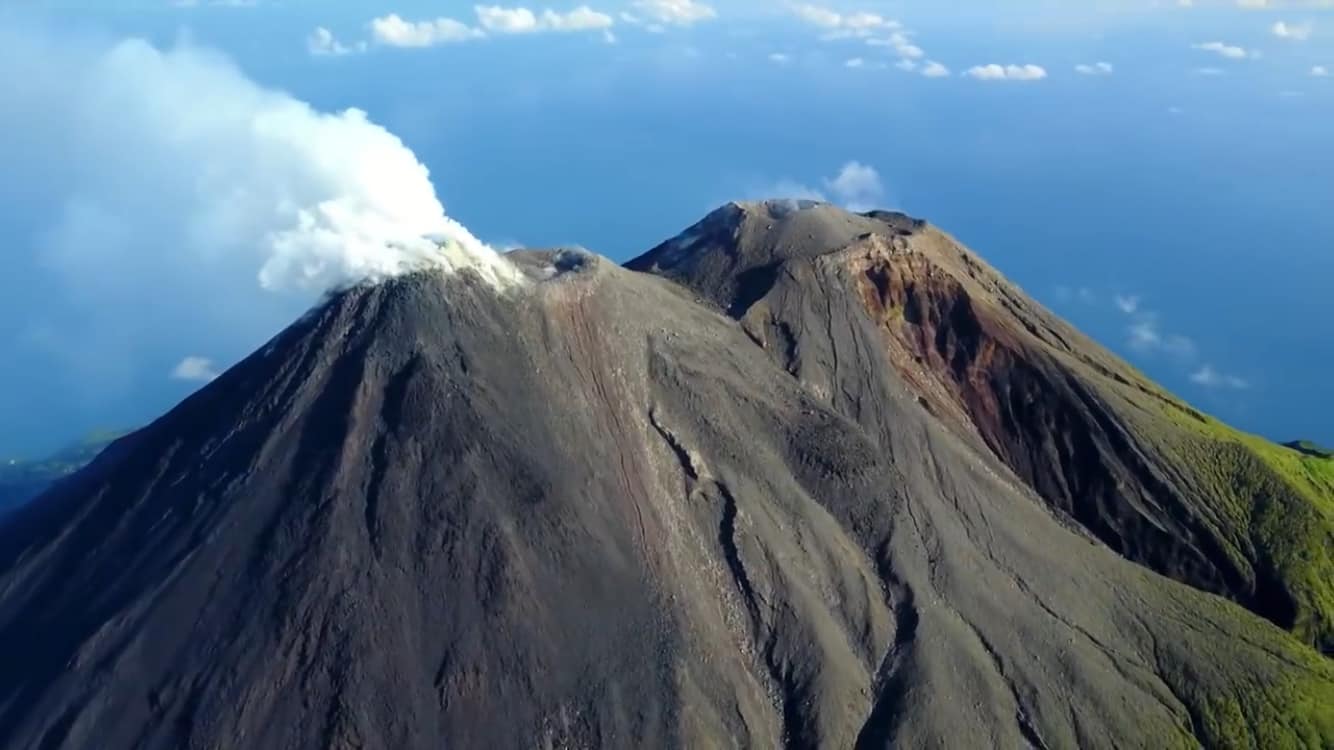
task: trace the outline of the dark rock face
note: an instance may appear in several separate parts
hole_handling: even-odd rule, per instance
[[[824,251],[885,226],[892,238],[914,226],[896,215],[877,220],[841,214],[833,228],[814,223],[773,241],[810,265],[781,267],[769,284],[718,280],[724,310],[763,287],[736,323],[669,281],[617,268],[593,256],[528,252],[512,256],[533,280],[500,292],[471,277],[423,274],[338,294],[230,372],[0,526],[0,747],[229,747],[960,747],[1187,746],[1241,737],[1334,739],[1321,707],[1334,695],[1334,668],[1282,631],[1229,603],[1143,571],[1050,510],[986,449],[895,367],[864,296],[790,294],[803,316],[760,315],[786,277],[825,285],[841,272]],[[950,353],[974,350],[977,335],[963,328]],[[813,235],[823,250],[804,253],[800,237]],[[736,229],[733,219],[716,222],[721,237]]]

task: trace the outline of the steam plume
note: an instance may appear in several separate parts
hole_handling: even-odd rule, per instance
[[[26,29],[0,28],[0,162],[0,221],[10,273],[0,274],[0,294],[21,300],[30,289],[43,289],[20,313],[0,323],[0,343],[9,344],[15,367],[75,374],[83,412],[93,419],[100,403],[156,392],[172,363],[195,351],[228,363],[259,345],[330,289],[430,266],[455,271],[466,268],[499,285],[518,277],[509,264],[446,214],[422,163],[398,138],[356,109],[326,114],[286,93],[259,86],[224,56],[186,43],[162,50],[137,39],[104,44]],[[0,379],[0,418],[17,425],[32,403],[5,402],[4,386],[14,385],[31,400],[34,388]]]
[[[194,199],[177,208],[180,236],[135,236],[137,246],[175,241],[164,253],[188,252],[205,261],[232,254],[254,257],[260,284],[269,289],[324,289],[365,279],[379,279],[426,265],[479,268],[494,278],[504,262],[444,212],[423,165],[399,139],[353,108],[337,114],[320,113],[288,95],[259,87],[219,56],[185,46],[163,52],[141,41],[125,41],[108,50],[71,90],[72,117],[100,127],[76,132],[71,156],[95,166],[66,211],[65,229],[77,231],[90,212],[133,222],[145,191],[169,189]],[[145,185],[138,174],[145,158],[171,165]],[[435,236],[444,246],[443,253],[425,236]]]

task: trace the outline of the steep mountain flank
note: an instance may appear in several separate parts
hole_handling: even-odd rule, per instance
[[[960,437],[985,447],[1051,504],[1126,557],[1193,586],[1232,598],[1327,652],[1334,649],[1334,460],[1241,434],[1191,408],[1042,308],[956,241],[925,223],[885,211],[858,216],[824,204],[774,202],[725,206],[686,232],[627,265],[683,283],[733,316],[784,367],[819,392],[838,411],[883,434],[895,430],[878,402],[896,389],[906,389]]]
[[[469,274],[424,273],[340,293],[154,424],[116,443],[87,468],[0,524],[0,745],[7,748],[690,747],[1271,747],[1334,744],[1334,664],[1247,610],[1132,564],[1047,507],[948,413],[890,363],[884,323],[868,314],[866,293],[811,295],[811,285],[790,287],[792,298],[829,307],[784,319],[779,281],[852,268],[830,254],[802,259],[797,246],[767,295],[774,316],[730,320],[673,283],[573,252],[512,254],[529,281],[500,293]],[[755,345],[787,323],[790,356]]]

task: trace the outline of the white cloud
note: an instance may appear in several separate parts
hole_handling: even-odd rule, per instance
[[[817,28],[824,29],[823,40],[847,39],[847,37],[865,37],[894,31],[903,27],[899,22],[874,13],[861,12],[855,13],[840,13],[818,5],[796,5],[792,10],[798,18]]]
[[[899,60],[896,65],[899,69],[910,72],[917,70],[919,63],[926,55],[925,50],[913,41],[911,32],[904,30],[901,23],[878,14],[869,12],[841,13],[822,6],[807,4],[791,6],[791,11],[804,22],[822,30],[821,41],[832,41],[852,38],[863,39],[868,46],[891,48]],[[941,66],[929,66],[929,77],[942,77],[942,70],[946,76],[949,72]]]
[[[679,26],[689,26],[701,21],[711,20],[717,17],[717,13],[713,7],[694,0],[636,0],[632,5],[641,15],[654,22]]]
[[[1182,359],[1189,359],[1195,356],[1197,348],[1193,340],[1183,335],[1165,333],[1160,329],[1155,313],[1137,313],[1138,319],[1133,322],[1128,329],[1129,337],[1128,343],[1131,349],[1146,354],[1159,352],[1169,354]]]
[[[1040,66],[1031,64],[1019,65],[1010,65],[989,64],[971,67],[963,74],[978,80],[990,81],[997,80],[1022,81],[1034,81],[1043,79],[1047,77],[1047,71]]]
[[[1091,64],[1080,64],[1075,66],[1076,72],[1082,75],[1091,76],[1106,76],[1111,75],[1114,71],[1114,66],[1106,62],[1096,62]]]
[[[415,48],[428,47],[442,44],[457,43],[480,38],[485,36],[484,32],[454,19],[447,18],[410,22],[395,14],[373,19],[370,24],[372,35],[376,42],[389,46]]]
[[[845,61],[844,66],[850,68],[861,68],[865,66],[866,62],[863,58],[857,57],[855,58],[851,58]]]
[[[171,379],[193,382],[210,382],[218,377],[220,373],[212,360],[198,356],[190,356],[185,358],[173,368],[170,374]]]
[[[603,30],[611,28],[614,24],[614,19],[609,15],[596,11],[585,5],[563,14],[548,10],[544,11],[542,17],[542,25],[555,31],[567,31]]]
[[[1218,41],[1193,44],[1192,48],[1196,50],[1210,52],[1228,59],[1242,59],[1258,57],[1258,53],[1254,51],[1249,51],[1241,47]]]
[[[475,13],[482,28],[491,32],[510,34],[535,32],[539,30],[539,20],[534,12],[526,8],[505,8],[497,6],[475,6]]]
[[[785,64],[790,62],[791,58],[788,54],[775,52],[768,55],[768,61],[778,64]]]
[[[1132,324],[1129,330],[1129,344],[1132,349],[1143,351],[1157,348],[1162,342],[1162,337],[1155,322],[1145,320]]]
[[[1161,329],[1158,313],[1145,309],[1139,296],[1117,294],[1112,297],[1113,304],[1117,310],[1131,319],[1127,332],[1129,348],[1142,354],[1164,353],[1187,362],[1195,357],[1197,348],[1193,340],[1183,335],[1165,332]],[[1092,302],[1094,298],[1090,295],[1087,301]]]
[[[307,40],[307,47],[310,54],[318,56],[341,56],[365,51],[367,43],[361,42],[351,45],[346,45],[339,41],[331,31],[324,27],[317,27],[310,35]]]
[[[828,196],[820,190],[790,179],[784,179],[758,190],[750,192],[749,197],[761,200],[773,199],[786,200],[807,200],[823,202],[828,202]]]
[[[843,27],[856,30],[861,29],[873,30],[880,29],[894,29],[900,27],[900,23],[892,19],[887,19],[875,13],[859,12],[843,16]]]
[[[885,206],[887,191],[877,170],[857,161],[851,161],[844,164],[836,175],[821,180],[822,188],[816,188],[802,182],[790,179],[784,179],[758,190],[748,192],[750,198],[761,199],[809,200],[835,203],[853,211],[864,212]]]
[[[1158,313],[1144,309],[1141,297],[1133,294],[1114,294],[1111,299],[1116,310],[1130,318],[1130,323],[1127,329],[1129,348],[1142,354],[1164,353],[1188,362],[1195,357],[1197,348],[1193,340],[1183,335],[1164,332],[1160,326]],[[1092,293],[1088,292],[1083,301],[1091,303],[1097,301]]]
[[[499,35],[514,35],[553,32],[583,32],[600,31],[607,43],[616,43],[615,35],[610,31],[616,20],[583,4],[568,12],[560,13],[549,9],[537,12],[525,7],[513,7],[476,5],[473,10],[477,18],[478,28],[455,19],[444,17],[419,21],[408,21],[396,14],[375,18],[369,23],[373,38],[379,44],[398,47],[421,48],[485,38],[488,32]]]
[[[605,31],[614,25],[614,20],[611,16],[594,10],[585,4],[565,13],[545,9],[540,14],[523,7],[508,8],[499,6],[479,6],[474,9],[481,27],[490,32],[502,34],[517,34],[547,32]]]
[[[841,28],[843,16],[839,13],[825,7],[806,4],[795,6],[792,10],[803,21],[822,28],[831,29]]]
[[[822,6],[803,4],[792,7],[792,11],[800,20],[829,32],[823,38],[830,39],[853,37],[866,37],[878,32],[895,30],[902,26],[898,22],[875,13],[861,12],[843,14]]]
[[[942,64],[934,61],[929,61],[920,71],[922,76],[929,78],[941,78],[950,76],[950,70]]]
[[[1191,375],[1190,380],[1195,384],[1210,388],[1224,388],[1242,390],[1249,388],[1249,382],[1237,376],[1220,372],[1211,365],[1205,364]]]
[[[859,212],[872,210],[881,206],[885,197],[885,188],[878,172],[873,168],[856,161],[850,161],[843,166],[835,177],[825,180],[825,186],[835,198],[837,202],[850,210]]]
[[[1219,76],[1224,75],[1226,71],[1220,68],[1214,67],[1198,67],[1191,70],[1195,75],[1206,76]]]
[[[903,58],[916,60],[925,56],[925,51],[920,47],[910,42],[901,34],[895,33],[890,40],[893,44],[895,51]]]
[[[1290,24],[1283,21],[1276,21],[1271,28],[1271,33],[1276,37],[1293,41],[1305,41],[1309,39],[1313,32],[1313,26],[1310,22],[1298,24]]]
[[[1316,77],[1329,77],[1330,75],[1328,68],[1320,65],[1316,65],[1311,68],[1310,75]]]
[[[866,40],[866,44],[873,46],[891,48],[901,59],[918,60],[925,57],[925,51],[912,41],[908,32],[900,31],[894,31],[883,37],[871,37]]]

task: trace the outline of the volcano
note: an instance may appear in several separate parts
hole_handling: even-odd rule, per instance
[[[821,203],[730,204],[624,268],[582,251],[519,251],[508,256],[527,281],[499,289],[471,273],[425,272],[339,292],[217,380],[0,524],[0,746],[17,748],[840,747],[1262,747],[1334,744],[1334,663],[1318,651],[1330,643],[1330,531],[1325,459],[1235,433],[1179,401],[1051,315],[938,229],[897,213],[852,214]]]

